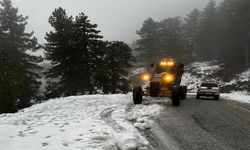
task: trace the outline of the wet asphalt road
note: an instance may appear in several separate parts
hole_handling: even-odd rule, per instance
[[[181,107],[177,107],[167,106],[167,107],[162,114],[156,121],[157,123],[151,131],[154,135],[155,140],[159,142],[155,148],[156,149],[168,149],[199,150],[218,150],[222,149],[229,150],[250,150],[250,105],[242,104],[225,100],[219,100],[219,101],[204,99],[200,100],[196,100],[194,96],[189,96],[187,101],[182,101]]]

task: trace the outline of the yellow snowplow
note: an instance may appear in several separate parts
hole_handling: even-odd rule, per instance
[[[176,62],[174,59],[170,58],[165,58],[151,65],[154,69],[153,70],[155,71],[151,72],[142,74],[140,80],[144,81],[149,83],[147,87],[143,89],[142,86],[134,86],[133,89],[133,100],[134,104],[142,104],[143,98],[143,96],[158,97],[169,97],[172,101],[173,106],[180,106],[180,102],[181,98],[182,100],[186,99],[187,90],[187,86],[180,86],[182,75],[184,71],[184,64]]]

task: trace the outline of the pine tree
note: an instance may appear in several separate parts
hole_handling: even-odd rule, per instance
[[[141,28],[137,33],[140,37],[140,39],[136,41],[138,46],[136,49],[139,53],[139,61],[149,64],[156,61],[160,57],[161,53],[161,49],[159,47],[159,34],[158,36],[159,23],[154,21],[152,18],[147,18],[149,19],[145,20]]]
[[[192,60],[196,60],[197,58],[197,53],[198,49],[197,49],[199,29],[201,13],[198,9],[194,9],[190,14],[189,13],[185,19],[184,31],[184,35],[186,43],[186,45],[189,56],[188,58],[190,58]]]
[[[11,64],[6,55],[3,54],[3,51],[0,50],[0,96],[0,113],[12,113],[17,111],[17,101],[20,95],[21,89],[22,79],[20,75],[17,71],[14,65],[12,64]]]
[[[247,51],[249,54],[249,47],[250,39],[249,35],[250,31],[250,11],[249,9],[250,5],[250,1],[244,0],[240,0],[236,1],[232,0],[226,0],[220,5],[219,14],[219,22],[218,24],[220,37],[220,43],[219,47],[221,51],[220,52],[220,58],[225,61],[232,65],[233,64],[245,64],[247,59],[249,60],[250,56],[246,57]]]
[[[108,94],[110,93],[114,94],[119,93],[127,93],[130,89],[130,87],[128,79],[128,74],[127,69],[131,67],[132,67],[132,63],[136,60],[135,59],[132,55],[132,51],[126,43],[118,41],[115,41],[111,42],[105,42],[106,48],[103,55],[101,63],[97,69],[96,79],[98,84],[101,87],[99,87],[104,94]]]
[[[211,60],[216,59],[218,58],[217,53],[217,25],[217,10],[216,3],[214,0],[210,0],[207,5],[204,9],[202,13],[200,24],[200,25],[197,48],[199,49],[198,54],[199,58],[203,60]]]
[[[158,47],[160,48],[161,54],[160,52],[160,57],[157,59],[164,57],[172,57],[179,60],[183,58],[183,46],[182,29],[181,20],[179,17],[175,17],[173,18],[167,18],[160,22],[160,26],[158,30],[158,36],[159,34],[158,40],[159,42]]]
[[[4,0],[0,2],[0,44],[3,51],[9,58],[15,64],[17,64],[17,69],[23,77],[23,84],[21,93],[20,98],[19,108],[23,108],[30,105],[30,100],[36,97],[37,92],[40,86],[40,82],[38,82],[39,76],[36,72],[41,68],[36,64],[42,61],[41,58],[29,55],[25,52],[28,50],[34,51],[34,52],[40,48],[35,37],[33,37],[33,32],[29,33],[25,32],[25,26],[26,28],[28,18],[18,14],[18,9],[13,7],[10,0]]]
[[[75,58],[80,62],[76,62],[76,65],[80,65],[79,68],[76,73],[79,77],[77,78],[79,79],[74,82],[78,85],[78,87],[81,91],[81,93],[90,93],[88,94],[96,93],[96,88],[95,83],[94,74],[99,66],[97,65],[99,59],[102,55],[102,51],[103,45],[101,39],[103,38],[100,34],[99,36],[100,31],[95,28],[97,28],[97,24],[92,24],[88,18],[84,13],[80,13],[75,19],[75,27],[74,40],[76,43],[78,50],[79,48],[79,53],[75,55],[79,59]]]
[[[50,95],[64,96],[91,93],[95,93],[93,74],[96,67],[95,63],[96,63],[98,57],[98,53],[101,36],[99,34],[96,24],[91,24],[89,19],[85,14],[81,13],[74,19],[72,17],[68,17],[64,9],[60,8],[55,10],[49,18],[49,22],[54,29],[54,31],[50,31],[46,36],[47,43],[45,46],[46,54],[46,58],[52,62],[52,68],[48,72],[47,77],[57,79],[56,82],[49,83],[48,88]]]
[[[174,17],[172,18],[167,18],[159,22],[155,22],[152,18],[147,19],[144,23],[142,27],[137,33],[140,37],[140,38],[137,42],[138,47],[135,49],[140,53],[139,57],[141,58],[138,60],[149,64],[164,57],[174,57],[177,59],[182,59],[183,57],[184,44],[183,31],[181,20],[179,17]]]
[[[69,65],[70,63],[70,59],[68,55],[73,51],[73,45],[71,45],[73,41],[72,37],[73,35],[73,18],[68,16],[67,15],[65,11],[65,10],[60,7],[60,8],[54,10],[54,11],[50,17],[49,16],[49,21],[50,25],[54,28],[54,31],[50,31],[49,33],[46,33],[46,37],[47,42],[45,45],[45,49],[46,59],[51,61],[52,66],[48,71],[46,75],[47,75],[48,81],[48,86],[46,87],[48,92],[46,94],[48,98],[60,96],[63,94],[68,95],[70,95],[71,91],[71,89],[65,89],[67,85],[64,85],[64,77],[67,72],[70,71]]]

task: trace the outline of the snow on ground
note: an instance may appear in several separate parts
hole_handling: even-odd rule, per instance
[[[196,88],[202,81],[201,79],[194,76],[190,73],[186,72],[185,72],[182,77],[182,79],[181,84],[187,86],[187,89],[190,91],[194,92],[197,88]]]
[[[138,68],[132,71],[132,75],[136,75],[141,73],[146,72],[146,69],[142,67],[140,68]]]
[[[160,115],[161,112],[163,108],[162,106],[155,104],[151,105],[136,105],[134,110],[131,111],[127,114],[126,119],[130,121],[134,122],[134,125],[136,128],[144,130],[145,129],[150,129],[152,127],[153,123],[152,118],[154,118],[156,116]]]
[[[206,75],[210,75],[217,71],[218,70],[222,69],[221,68],[220,66],[222,65],[218,65],[216,61],[207,61],[205,62],[195,62],[189,65],[189,67],[188,65],[186,69],[191,69],[198,74],[205,76]]]
[[[237,85],[235,84],[240,83],[249,82],[250,80],[250,68],[245,71],[239,74],[235,74],[237,75],[229,82],[225,83],[225,85]]]
[[[17,150],[21,149],[30,150],[38,150],[42,149],[46,150],[67,150],[104,149],[108,150],[117,149],[117,145],[121,149],[134,149],[139,146],[143,147],[147,147],[149,143],[145,138],[141,136],[137,128],[136,122],[144,123],[142,122],[153,123],[152,118],[156,117],[161,111],[162,107],[158,105],[140,105],[136,106],[132,105],[131,94],[125,95],[102,95],[80,96],[54,99],[44,103],[38,104],[14,114],[0,114],[0,150]],[[134,118],[138,121],[132,123],[129,120],[129,116],[133,113]],[[149,129],[150,125],[147,126]]]
[[[250,67],[249,69],[243,72],[239,75],[237,76],[239,76],[239,80],[242,82],[246,82],[250,81]]]
[[[221,66],[224,64],[217,64],[217,62],[215,61],[207,61],[205,62],[196,62],[192,63],[189,65],[185,67],[185,71],[183,75],[181,84],[183,85],[187,85],[188,86],[188,90],[193,92],[196,91],[196,86],[200,84],[203,81],[212,81],[217,82],[218,80],[218,78],[214,77],[207,77],[209,76],[223,68]]]
[[[215,61],[209,61],[205,62],[198,62],[192,63],[185,67],[185,71],[183,75],[182,82],[183,85],[187,85],[190,92],[195,92],[196,90],[196,86],[200,84],[202,81],[205,82],[215,82],[219,83],[222,87],[222,89],[226,89],[226,92],[234,92],[233,89],[240,91],[247,89],[249,90],[250,74],[250,68],[243,72],[238,74],[232,75],[234,77],[229,79],[229,81],[224,81],[224,75],[216,74],[220,71],[227,71],[227,69],[224,64],[221,64]]]
[[[244,92],[239,92],[225,93],[221,94],[221,95],[224,99],[231,100],[243,103],[249,103],[250,105],[250,95],[247,95],[247,91],[242,91]]]

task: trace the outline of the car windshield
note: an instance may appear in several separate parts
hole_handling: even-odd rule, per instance
[[[217,87],[219,86],[215,83],[202,83],[201,86],[204,87]]]

